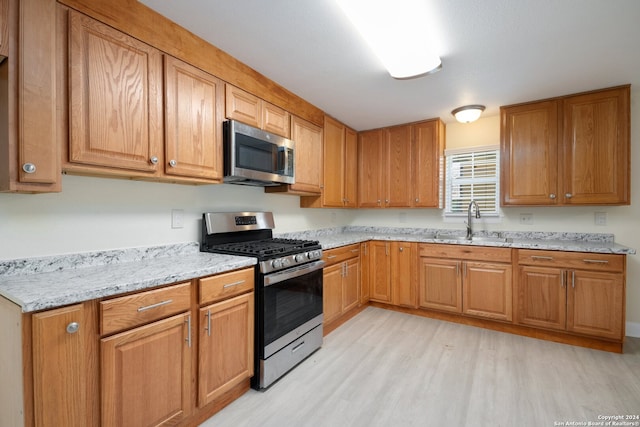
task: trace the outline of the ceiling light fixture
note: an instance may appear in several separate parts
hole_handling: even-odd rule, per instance
[[[470,123],[476,121],[480,117],[481,113],[485,110],[485,106],[481,105],[466,105],[452,110],[451,114],[454,115],[457,121],[463,123]]]
[[[441,59],[435,51],[433,40],[429,33],[431,26],[426,21],[430,16],[424,5],[424,0],[335,0],[358,30],[387,69],[390,75],[397,79],[409,79],[432,73],[441,69]]]

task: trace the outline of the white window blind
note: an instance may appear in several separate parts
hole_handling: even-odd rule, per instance
[[[499,212],[499,147],[482,147],[471,150],[454,150],[446,152],[446,197],[445,216],[466,215],[469,203],[473,200],[477,202],[483,216],[497,216]]]

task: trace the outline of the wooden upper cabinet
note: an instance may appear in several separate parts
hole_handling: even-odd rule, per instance
[[[569,97],[564,99],[563,185],[564,204],[630,204],[630,105],[630,87],[626,86],[618,88]]]
[[[630,203],[630,185],[629,86],[614,88],[501,108],[501,200],[503,205],[623,205]]]
[[[0,191],[38,193],[61,191],[61,164],[59,151],[58,134],[60,128],[57,104],[56,67],[58,57],[56,53],[56,3],[42,0],[0,0],[0,58],[11,54],[11,58],[0,62]]]
[[[385,181],[384,189],[387,190],[381,194],[384,207],[407,207],[412,206],[412,168],[413,164],[412,153],[411,125],[401,125],[385,129],[385,139],[384,156],[386,160],[386,170],[382,169],[383,178]]]
[[[503,172],[501,178],[502,205],[554,205],[559,202],[557,176],[558,178],[558,104],[556,100],[551,100],[501,109],[501,131],[502,139],[501,168]]]
[[[138,171],[153,174],[161,170],[163,162],[162,77],[162,56],[161,52],[127,35],[76,12],[69,11],[70,32],[69,109],[70,126],[69,133],[69,162]]]
[[[8,22],[9,18],[9,0],[0,0],[0,62],[9,55],[9,49],[8,45],[9,37],[9,26]]]
[[[385,191],[382,171],[386,169],[386,162],[384,148],[384,134],[382,129],[361,132],[358,137],[358,207],[383,207],[383,201],[380,197]]]
[[[445,139],[445,124],[439,120],[431,120],[412,125],[413,157],[413,207],[424,207],[441,208],[443,199],[442,177]]]
[[[331,117],[325,115],[323,154],[323,180],[322,207],[357,207],[357,133]]]
[[[223,82],[215,77],[177,59],[165,56],[166,159],[165,174],[208,179],[221,181],[223,176],[222,151],[222,136]]]
[[[225,114],[227,118],[240,121],[244,123],[287,138],[291,138],[291,117],[289,113],[283,109],[267,102],[254,95],[251,94],[230,84],[225,84]]]

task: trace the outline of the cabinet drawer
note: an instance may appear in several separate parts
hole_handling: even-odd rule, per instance
[[[254,290],[254,268],[249,268],[213,276],[205,278],[199,279],[199,288],[200,294],[199,303],[202,304],[212,302]]]
[[[189,309],[191,297],[191,282],[185,282],[167,287],[138,293],[100,302],[100,327],[101,335],[105,335],[130,328],[169,316]]]
[[[483,246],[461,245],[433,244],[421,244],[419,247],[419,256],[445,258],[453,258],[465,260],[490,261],[495,262],[502,262],[511,263],[512,249],[508,248],[490,247]]]
[[[360,256],[360,244],[354,244],[350,245],[323,251],[323,255],[322,259],[326,262],[326,267],[352,258]]]
[[[533,250],[527,250],[519,249],[517,255],[518,263],[524,265],[531,265],[575,269],[614,272],[623,272],[625,268],[625,255],[590,253],[553,251]]]

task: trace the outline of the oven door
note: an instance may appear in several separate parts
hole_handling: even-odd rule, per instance
[[[262,323],[261,337],[263,341],[260,346],[264,353],[260,356],[265,359],[301,335],[322,324],[323,300],[323,271],[324,261],[319,260],[307,264],[266,275],[263,280]]]

